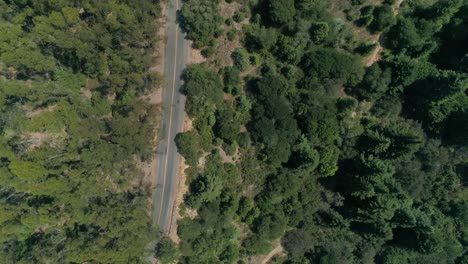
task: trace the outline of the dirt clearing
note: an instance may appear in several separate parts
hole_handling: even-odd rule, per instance
[[[201,54],[201,50],[197,49],[193,47],[193,42],[191,41],[189,41],[189,51],[188,64],[197,64],[202,63],[206,61],[206,58]]]

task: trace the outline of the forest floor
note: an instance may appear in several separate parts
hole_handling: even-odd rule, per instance
[[[237,48],[242,46],[239,40],[240,36],[239,34],[242,32],[240,25],[236,25],[239,23],[233,23],[233,26],[237,29],[236,39],[232,41],[227,40],[226,35],[220,37],[218,46],[214,57],[220,60],[221,67],[231,66],[233,63],[231,57],[231,53]],[[219,5],[219,13],[222,17],[227,18],[232,18],[236,10],[240,8],[241,4],[237,2],[228,3],[223,1]],[[230,30],[231,26],[227,26],[226,24],[223,24],[223,29],[226,33]]]

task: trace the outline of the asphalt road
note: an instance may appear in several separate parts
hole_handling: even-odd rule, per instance
[[[176,135],[182,130],[184,113],[185,97],[179,91],[183,83],[181,79],[182,72],[185,67],[188,49],[188,43],[176,22],[176,12],[182,5],[182,0],[169,0],[166,9],[167,22],[166,35],[167,38],[165,56],[165,77],[167,81],[167,87],[163,90],[162,123],[160,133],[160,141],[157,148],[156,187],[153,196],[153,224],[159,226],[160,231],[167,234],[169,230],[171,219],[176,188],[176,181],[179,157],[174,140]]]

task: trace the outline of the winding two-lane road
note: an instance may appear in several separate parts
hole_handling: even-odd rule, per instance
[[[163,90],[162,123],[160,133],[160,141],[157,148],[156,187],[153,196],[153,210],[152,215],[154,224],[158,226],[161,232],[167,234],[169,230],[176,188],[176,182],[179,157],[174,140],[176,135],[182,130],[184,114],[185,97],[179,91],[182,85],[181,74],[185,67],[188,48],[188,43],[176,22],[177,15],[177,11],[182,5],[182,0],[168,0],[168,5],[166,11],[167,21],[166,34],[167,38],[165,54],[165,77],[167,81],[167,87]]]

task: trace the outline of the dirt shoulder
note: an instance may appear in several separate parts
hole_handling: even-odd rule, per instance
[[[177,234],[177,221],[183,218],[180,211],[180,206],[183,204],[185,195],[188,191],[188,186],[186,181],[187,179],[185,171],[188,167],[185,162],[185,159],[181,156],[180,156],[178,164],[177,183],[176,181],[177,190],[174,201],[170,225],[169,230],[169,238],[176,243],[179,244],[180,240]],[[192,123],[189,117],[185,114],[184,118],[183,133],[192,129]]]
[[[159,29],[156,33],[158,37],[158,42],[153,56],[156,62],[149,70],[151,72],[155,72],[164,77],[165,53],[165,43],[166,14],[166,1],[161,1],[161,17],[158,22]],[[155,187],[157,159],[156,154],[147,162],[136,161],[136,165],[144,174],[143,181],[145,185],[150,186],[152,191]],[[162,85],[159,87],[152,87],[150,92],[141,98],[151,106],[154,106],[155,111],[161,111],[162,97]],[[160,120],[156,120],[153,135],[154,133],[153,150],[156,153],[159,137]],[[151,214],[152,202],[152,197],[148,197],[148,214]]]

